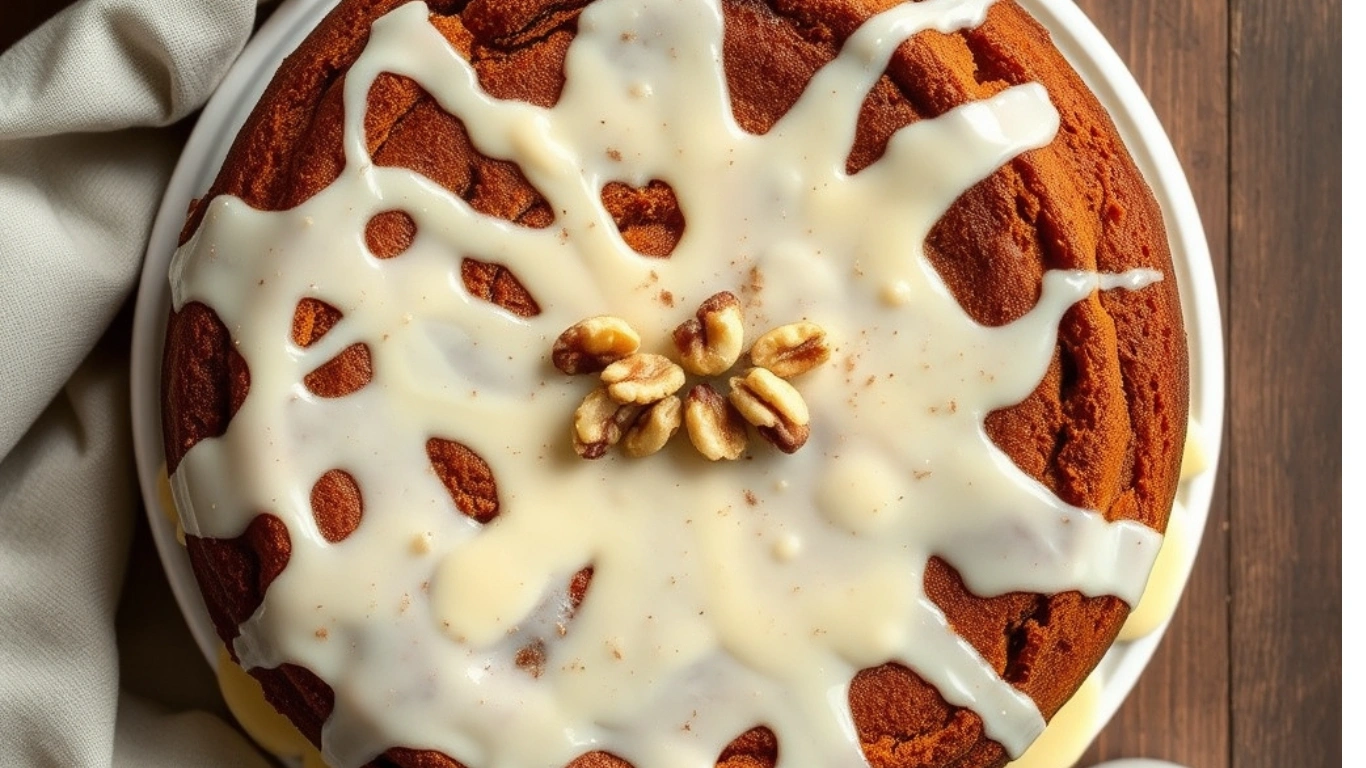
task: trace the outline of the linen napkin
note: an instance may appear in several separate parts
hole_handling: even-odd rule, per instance
[[[194,652],[144,533],[134,536],[141,514],[132,465],[127,383],[128,307],[154,215],[187,131],[183,119],[203,104],[244,45],[253,28],[256,0],[79,0],[0,56],[0,766],[267,766],[257,751],[222,718],[199,707],[218,708],[211,673]]]

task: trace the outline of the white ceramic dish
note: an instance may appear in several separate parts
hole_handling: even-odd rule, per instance
[[[158,489],[158,475],[164,464],[160,422],[159,386],[163,335],[170,302],[166,270],[191,200],[209,187],[236,134],[283,58],[294,49],[337,0],[285,0],[249,43],[204,110],[168,186],[150,238],[136,306],[132,354],[131,391],[135,452],[140,484],[155,541],[172,587],[199,648],[212,666],[219,643],[195,583],[185,551],[178,543]],[[1223,343],[1217,292],[1206,240],[1191,192],[1171,144],[1141,90],[1116,53],[1071,0],[1019,0],[1052,32],[1055,42],[1105,105],[1164,210],[1191,351],[1191,410],[1209,466],[1216,466],[1222,433],[1224,380]],[[1116,643],[1097,669],[1102,688],[1092,737],[1110,720],[1138,679],[1165,632],[1164,627],[1136,641]],[[1181,484],[1178,495],[1190,544],[1176,581],[1183,586],[1188,577],[1208,514],[1215,478],[1211,469]]]

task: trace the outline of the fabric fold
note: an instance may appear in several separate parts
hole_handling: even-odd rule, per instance
[[[203,104],[244,45],[252,29],[256,4],[250,0],[229,0],[154,2],[143,0],[83,0],[62,11],[0,56],[0,140],[27,138],[68,133],[114,131],[133,126],[163,126],[179,120]]]
[[[128,411],[126,331],[106,332],[132,295],[153,218],[186,134],[174,124],[204,104],[252,33],[255,0],[80,0],[0,55],[0,295],[0,725],[0,766],[265,765],[253,749],[230,725],[211,715],[167,712],[120,689],[120,649],[115,620],[135,517],[139,514]]]

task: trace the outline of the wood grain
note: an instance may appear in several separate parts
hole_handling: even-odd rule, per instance
[[[1227,306],[1228,242],[1228,6],[1208,0],[1130,1],[1084,0],[1079,3],[1132,70],[1169,134],[1189,180],[1203,220],[1223,306]],[[1228,584],[1227,485],[1219,483],[1196,567],[1177,613],[1156,655],[1128,700],[1082,760],[1081,766],[1121,757],[1161,758],[1196,768],[1227,768],[1229,764]]]
[[[1231,602],[1232,764],[1241,768],[1293,766],[1311,768],[1341,765],[1341,225],[1341,8],[1339,2],[1287,3],[1276,0],[1232,0],[1231,7],[1231,246],[1236,266],[1230,276],[1230,424]]]
[[[1341,425],[1341,222],[1340,3],[1288,4],[1259,0],[1154,2],[1080,2],[1130,65],[1174,140],[1203,215],[1224,303],[1230,385],[1222,478],[1193,580],[1163,646],[1128,702],[1081,763],[1126,756],[1160,757],[1200,768],[1341,765],[1340,599]]]

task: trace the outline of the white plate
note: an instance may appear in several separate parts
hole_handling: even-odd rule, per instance
[[[191,200],[208,189],[234,138],[283,58],[301,41],[338,0],[285,0],[249,43],[203,111],[168,186],[151,235],[137,299],[133,333],[131,391],[135,454],[140,484],[154,538],[173,591],[205,659],[213,666],[219,643],[194,580],[185,551],[176,541],[157,483],[164,460],[161,436],[159,386],[163,336],[170,305],[167,269]],[[1211,467],[1217,465],[1223,421],[1223,343],[1216,285],[1204,233],[1189,187],[1167,136],[1131,74],[1091,22],[1070,0],[1019,0],[1053,34],[1055,42],[1107,108],[1164,211],[1190,346],[1191,413],[1199,427],[1199,437]],[[1096,672],[1101,682],[1100,704],[1093,728],[1098,732],[1120,706],[1151,657],[1166,629],[1161,629],[1137,641],[1116,643]],[[1209,511],[1214,482],[1212,469],[1182,484],[1177,499],[1185,511],[1190,544],[1176,583],[1183,585],[1189,575]]]

